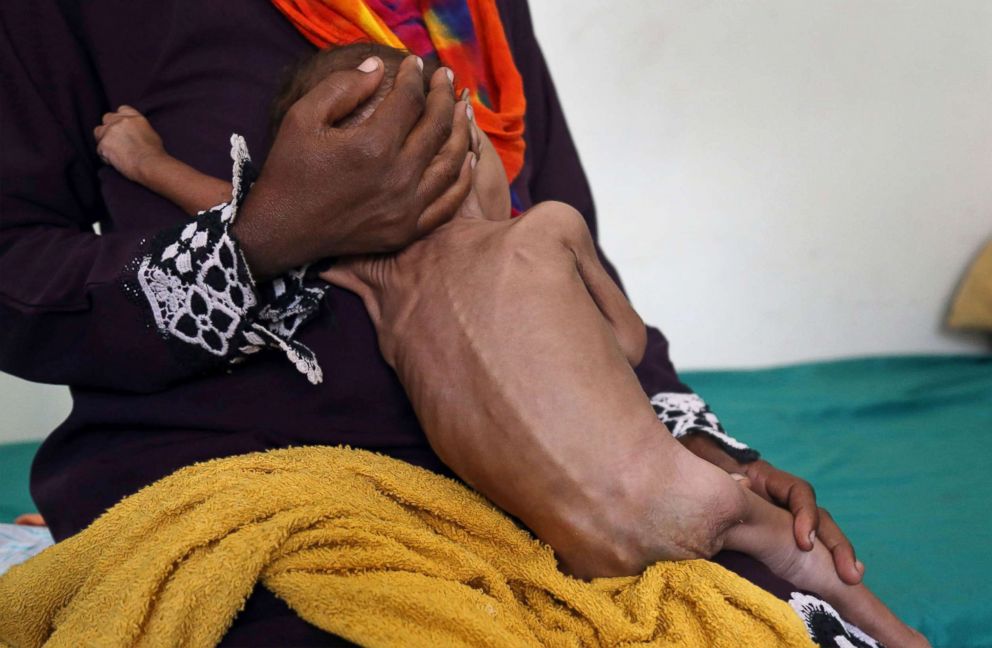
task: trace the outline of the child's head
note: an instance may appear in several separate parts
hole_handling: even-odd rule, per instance
[[[370,116],[392,88],[399,66],[410,52],[379,44],[363,42],[334,48],[320,50],[301,61],[289,70],[271,109],[273,132],[277,130],[286,113],[292,105],[331,73],[357,68],[363,61],[372,56],[378,56],[384,63],[384,76],[381,85],[373,95],[350,115],[334,125],[341,128],[347,128],[359,125]],[[499,157],[485,133],[473,125],[480,136],[479,159],[474,172],[474,187],[486,218],[497,220],[510,218],[510,201],[507,177]],[[424,74],[425,92],[429,87],[429,80],[439,66],[434,58],[424,60]]]
[[[304,58],[287,70],[281,87],[271,107],[272,127],[276,130],[290,107],[310,90],[332,73],[356,68],[369,57],[376,56],[383,61],[385,74],[378,90],[353,113],[335,125],[345,128],[361,123],[370,116],[392,87],[400,64],[409,53],[395,48],[368,42],[362,42],[349,45],[319,50],[311,55]],[[431,76],[438,67],[436,61],[425,60],[425,92],[428,88]]]

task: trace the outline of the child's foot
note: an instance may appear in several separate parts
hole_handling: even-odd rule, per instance
[[[47,526],[42,516],[37,513],[28,513],[20,515],[14,520],[14,524],[28,526]]]
[[[736,527],[728,533],[727,547],[748,553],[763,562],[777,575],[803,589],[815,592],[834,607],[845,620],[856,625],[877,640],[891,648],[914,647],[930,647],[929,643],[924,636],[901,621],[864,585],[846,585],[837,575],[830,551],[818,539],[810,552],[800,550],[795,543],[792,532],[792,517],[790,513],[765,501],[752,493],[748,494],[753,514],[743,524]]]

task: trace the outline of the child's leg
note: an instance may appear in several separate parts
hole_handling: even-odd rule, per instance
[[[747,490],[748,513],[743,522],[728,530],[723,548],[740,551],[761,560],[777,575],[804,589],[817,593],[827,601],[847,620],[891,648],[906,646],[929,646],[927,640],[920,634],[903,623],[864,585],[847,585],[837,576],[830,551],[817,539],[813,550],[805,553],[796,546],[792,531],[792,515],[787,511],[770,503]]]

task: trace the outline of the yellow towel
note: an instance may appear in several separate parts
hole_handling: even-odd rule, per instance
[[[15,646],[212,646],[221,639],[258,579],[313,625],[367,646],[670,646],[674,647],[811,646],[802,623],[785,603],[719,566],[703,561],[655,564],[639,576],[584,582],[559,573],[552,550],[518,527],[487,500],[452,480],[375,453],[345,448],[306,447],[220,459],[182,469],[119,503],[87,528],[0,577],[0,642]]]

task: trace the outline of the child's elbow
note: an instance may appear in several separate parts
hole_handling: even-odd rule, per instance
[[[618,340],[622,350],[632,368],[636,368],[642,361],[646,351],[647,343],[647,332],[645,324],[633,308],[629,308],[629,316],[620,328]]]

